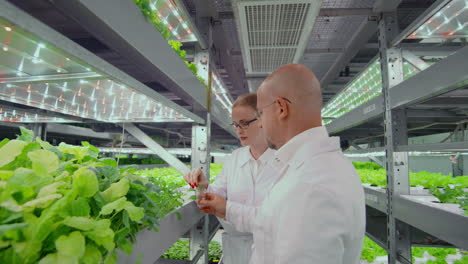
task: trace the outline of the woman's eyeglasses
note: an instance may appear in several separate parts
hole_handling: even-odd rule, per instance
[[[246,121],[241,121],[238,123],[235,122],[231,123],[231,126],[235,127],[233,128],[238,128],[247,129],[251,123],[252,123],[258,120],[259,119],[255,118],[254,119]]]

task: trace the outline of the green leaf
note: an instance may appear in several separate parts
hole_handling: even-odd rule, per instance
[[[59,264],[59,260],[57,254],[55,253],[51,254],[49,254],[47,255],[39,261],[39,264]]]
[[[94,146],[88,143],[90,142],[86,141],[83,141],[82,140],[81,145],[84,147],[88,148],[90,153],[87,155],[90,155],[92,157],[97,158],[97,157],[99,153],[99,149],[98,149]]]
[[[133,221],[137,221],[141,220],[144,216],[144,209],[140,207],[135,207],[135,205],[127,200],[126,197],[123,197],[119,199],[102,207],[100,214],[103,215],[108,215],[114,212],[114,211],[117,213],[123,210],[125,210],[128,212],[129,216]]]
[[[96,175],[92,171],[87,169],[84,167],[75,172],[73,175],[73,180],[74,186],[72,187],[78,190],[78,195],[85,197],[92,197],[98,190],[98,181]]]
[[[114,252],[109,252],[104,261],[104,264],[113,264],[117,263],[117,254]]]
[[[89,217],[90,215],[90,210],[91,212],[90,206],[88,202],[85,198],[80,197],[71,203],[70,207],[69,208],[68,207],[70,216],[80,216]]]
[[[95,246],[88,244],[87,243],[85,253],[81,261],[84,264],[100,264],[102,256],[101,252]]]
[[[129,215],[131,220],[136,221],[140,221],[144,216],[144,208],[138,207],[136,207],[133,203],[129,202],[127,202],[125,208],[124,208],[127,212]]]
[[[2,167],[0,167],[1,170],[14,170],[21,167],[26,168],[31,168],[31,161],[28,156],[28,153],[32,151],[41,149],[41,147],[37,142],[33,142],[31,143],[27,143],[27,145],[22,149],[21,154],[17,155],[13,162],[11,162],[6,165]]]
[[[119,244],[119,248],[125,253],[128,255],[132,254],[132,249],[133,249],[132,245],[128,240],[124,239],[122,240],[121,240]]]
[[[39,175],[50,175],[55,172],[58,168],[59,166],[59,162],[58,158],[56,154],[50,151],[46,150],[37,150],[28,153],[28,156],[32,162],[32,167],[35,172]]]
[[[0,148],[1,148],[11,140],[7,138],[6,138],[1,141],[0,142]]]
[[[23,127],[20,127],[21,135],[19,135],[17,139],[20,140],[27,142],[32,142],[34,138],[34,132],[31,130],[27,129]]]
[[[40,144],[40,145],[43,149],[48,150],[54,147],[49,143],[46,141],[41,140],[39,137],[36,137],[36,142]]]
[[[114,240],[114,232],[108,227],[106,228],[98,228],[94,230],[85,232],[84,234],[89,238],[95,242],[97,244],[102,246],[108,250],[108,251],[112,251],[115,247]],[[110,220],[109,223],[110,225]]]
[[[14,175],[14,171],[6,170],[0,170],[0,180],[8,180],[12,176]]]
[[[57,239],[55,243],[57,249],[57,253],[60,257],[60,255],[64,256],[68,256],[76,258],[77,260],[83,256],[85,252],[85,239],[83,235],[78,231],[74,231],[76,232],[72,232],[69,236],[62,236]]]
[[[8,231],[13,230],[21,229],[29,225],[26,223],[16,223],[14,224],[6,224],[0,225],[0,235],[2,235]]]
[[[62,142],[62,143],[59,144],[58,149],[63,153],[70,154],[74,156],[78,161],[82,161],[88,154],[89,153],[89,149],[85,147],[75,146],[67,144]]]
[[[51,194],[46,196],[29,201],[23,204],[22,206],[25,211],[31,211],[36,208],[45,208],[49,207],[52,203],[58,199],[62,198],[62,195],[60,194]]]
[[[0,263],[17,264],[23,264],[23,262],[21,258],[15,251],[13,247],[11,247],[4,250],[0,250]]]
[[[54,179],[50,176],[40,177],[32,170],[23,168],[18,168],[20,169],[15,170],[14,175],[9,179],[8,184],[13,185],[15,185],[26,188],[29,188],[33,190],[35,189],[39,189],[43,186],[50,184],[53,180]],[[18,190],[25,191],[25,190],[18,189]]]
[[[175,214],[177,217],[180,222],[182,220],[182,216],[180,212],[175,212]]]
[[[0,167],[2,167],[6,165],[15,160],[15,158],[21,154],[23,149],[27,144],[28,143],[18,140],[12,140],[8,142],[4,145],[4,146],[0,148]]]
[[[99,160],[104,164],[108,166],[110,166],[114,168],[117,168],[118,167],[117,162],[115,159],[108,158],[104,158],[104,159]]]
[[[114,183],[107,189],[103,192],[101,194],[104,199],[109,202],[112,202],[127,194],[130,187],[129,181],[126,179],[121,179],[118,183]]]
[[[57,193],[58,191],[66,185],[66,183],[62,181],[58,181],[48,185],[41,188],[37,196],[38,198],[48,196],[48,195]]]
[[[98,222],[90,218],[84,217],[67,217],[62,223],[65,225],[84,231],[89,231],[94,229],[98,226]]]
[[[111,214],[114,210],[117,212],[118,212],[124,209],[127,201],[126,197],[123,197],[113,202],[107,204],[101,208],[101,210],[100,214],[103,215],[107,215]]]

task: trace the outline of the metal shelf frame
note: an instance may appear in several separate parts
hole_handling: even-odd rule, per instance
[[[141,255],[141,263],[155,263],[164,252],[180,238],[184,236],[188,231],[199,223],[205,217],[199,210],[195,202],[190,202],[163,218],[158,227],[158,233],[151,230],[142,230],[137,236],[133,249],[132,254],[128,255],[120,251],[118,253],[118,263],[121,264],[136,264]],[[219,227],[219,223],[215,217],[210,217],[210,224],[211,222],[209,233],[211,240]]]
[[[434,65],[393,87],[389,91],[390,103],[391,109],[403,108],[422,101],[429,98],[461,88],[468,86],[468,72],[464,69],[468,69],[468,60],[464,59],[468,57],[468,47],[464,47],[452,55]],[[363,104],[342,116],[334,120],[326,126],[328,131],[332,134],[340,132],[364,123],[370,120],[382,117],[384,112],[384,101],[383,94]]]
[[[61,0],[54,1],[54,5],[76,20],[89,32],[102,42],[111,47],[122,56],[161,77],[159,81],[167,88],[186,101],[193,103],[195,111],[204,113],[208,110],[207,89],[187,67],[184,62],[172,49],[167,42],[148,20],[147,21],[133,1],[119,0],[105,0],[101,1],[85,0]],[[213,121],[234,136],[234,130],[229,126],[230,114],[219,105],[213,105],[211,111]],[[124,18],[115,14],[125,14]]]
[[[399,33],[396,11],[382,13],[379,23],[379,45],[382,80],[382,94],[365,103],[327,124],[326,127],[330,134],[344,134],[357,126],[369,123],[383,125],[384,146],[350,151],[345,153],[356,155],[377,152],[384,152],[387,177],[387,189],[364,186],[367,209],[367,235],[388,251],[388,264],[411,263],[411,247],[417,245],[444,247],[451,246],[468,250],[468,229],[464,228],[468,225],[468,217],[464,216],[462,209],[454,210],[451,204],[436,204],[416,194],[411,195],[409,180],[408,155],[412,152],[434,152],[438,151],[455,152],[466,152],[468,144],[463,138],[444,143],[408,145],[408,122],[409,112],[407,108],[452,91],[468,87],[468,59],[468,47],[462,47],[453,54],[431,66],[421,64],[421,72],[404,81],[403,62],[408,53],[401,41],[449,1],[439,0],[416,20],[409,28]]]
[[[431,246],[446,246],[450,245],[464,249],[468,249],[468,230],[461,227],[468,226],[468,218],[462,214],[462,209],[454,210],[455,205],[451,204],[446,204],[434,203],[437,199],[430,195],[416,195],[399,195],[395,197],[393,205],[396,218],[409,225],[413,228],[411,233],[412,241],[420,245]],[[379,213],[386,215],[388,202],[386,189],[375,187],[364,186],[366,205]],[[427,236],[432,236],[432,239],[417,237],[413,233],[416,229],[425,232]],[[373,221],[367,223],[370,230],[375,229]],[[439,243],[430,244],[426,241],[435,241],[440,238]]]

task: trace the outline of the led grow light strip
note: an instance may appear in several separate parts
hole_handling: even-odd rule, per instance
[[[46,116],[30,110],[6,106],[0,106],[0,122],[23,123],[38,123],[42,122],[47,123],[74,123],[79,121],[74,120],[57,117]]]
[[[2,78],[0,85],[0,98],[7,101],[23,104],[43,109],[105,122],[166,122],[170,121],[181,122],[189,122],[193,121],[133,89],[111,80],[106,80],[104,76],[97,80],[75,79],[67,81],[63,81],[56,77],[61,75],[65,78],[71,74],[51,74],[57,79],[41,80],[40,76],[32,76],[16,78]],[[67,72],[69,66],[76,70],[84,70],[80,74],[84,75],[91,74],[95,78],[95,74],[85,71],[91,71],[89,67],[70,60],[55,49],[50,49],[46,43],[39,41],[31,35],[24,32],[19,28],[15,28],[5,21],[0,19],[0,23],[5,31],[0,30],[0,37],[6,35],[5,43],[14,46],[9,51],[10,61],[13,57],[19,61],[17,75],[24,76],[29,74],[23,71],[24,67],[29,71],[35,67],[43,66],[50,59],[65,60],[68,66],[59,68]],[[150,111],[134,108],[135,102],[150,104],[146,107],[154,110]],[[35,82],[31,83],[24,82],[29,79]],[[23,56],[19,56],[15,51],[21,52]],[[10,44],[9,39],[15,39]],[[115,87],[121,87],[117,92]],[[54,73],[58,68],[53,68]],[[47,73],[51,72],[49,67]],[[28,64],[29,60],[33,62]],[[28,49],[31,54],[27,53]]]
[[[214,87],[214,93],[216,100],[220,102],[226,110],[230,113],[232,112],[232,105],[233,105],[232,101],[229,97],[229,95],[222,82],[218,76],[215,72],[212,72],[212,78],[213,82],[212,83]]]
[[[155,155],[155,153],[151,150],[147,148],[109,148],[101,147],[103,148],[98,148],[100,152],[105,153],[113,153],[134,154],[142,154]],[[176,155],[180,155],[189,156],[192,154],[192,150],[189,148],[167,148],[166,150],[170,153]],[[213,156],[223,157],[230,154],[231,153],[215,152],[211,152],[210,155]]]
[[[468,1],[464,0],[451,0],[449,3],[442,7],[434,14],[428,18],[411,33],[407,38],[411,39],[428,38],[443,38],[468,37],[468,23],[467,19],[468,15]]]
[[[153,12],[170,31],[170,32],[174,38],[182,42],[194,42],[198,41],[198,39],[194,32],[193,26],[188,15],[180,3],[174,3],[173,0],[151,0],[150,3],[150,7]]]
[[[341,116],[381,94],[382,86],[380,63],[377,59],[370,63],[368,67],[346,86],[344,90],[335,96],[322,110],[322,116],[330,117],[335,119]],[[406,80],[419,72],[414,66],[404,61],[404,77]],[[330,118],[329,120],[324,120],[324,125],[333,121]]]

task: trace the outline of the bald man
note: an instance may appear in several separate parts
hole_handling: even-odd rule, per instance
[[[329,136],[321,121],[321,109],[322,103],[320,83],[312,72],[304,66],[296,64],[289,64],[280,68],[269,76],[262,84],[257,93],[257,107],[262,126],[270,147],[277,150],[271,165],[279,175],[278,180],[259,208],[246,209],[249,213],[254,240],[254,249],[251,264],[359,264],[365,230],[365,205],[363,189],[358,176],[351,162],[346,159],[341,151],[339,138]],[[229,211],[226,217],[226,203],[214,196],[210,196],[202,208],[205,212],[217,214],[230,222]]]

